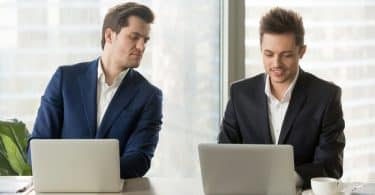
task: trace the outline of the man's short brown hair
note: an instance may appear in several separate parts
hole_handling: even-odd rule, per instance
[[[262,38],[265,33],[281,34],[288,33],[292,33],[295,38],[295,42],[297,46],[304,46],[304,33],[305,33],[303,25],[302,17],[297,13],[291,10],[288,10],[278,7],[273,8],[262,17],[260,21],[260,26],[259,30],[260,34],[260,43],[262,43]]]
[[[101,45],[102,49],[104,49],[105,41],[105,30],[108,28],[117,33],[119,33],[123,27],[129,26],[128,25],[128,18],[131,16],[136,16],[148,23],[152,23],[154,19],[154,15],[151,9],[144,5],[132,2],[128,2],[128,3],[121,4],[113,7],[109,10],[104,19],[102,30],[102,34]]]

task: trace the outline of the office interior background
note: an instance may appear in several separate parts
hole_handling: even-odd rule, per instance
[[[226,103],[229,84],[228,74],[234,70],[236,77],[250,77],[263,71],[259,43],[258,28],[260,16],[271,7],[278,6],[296,10],[303,16],[306,33],[307,52],[300,64],[303,69],[342,87],[342,101],[346,126],[345,131],[347,142],[344,155],[344,181],[354,181],[375,182],[375,91],[375,0],[324,0],[308,1],[292,0],[288,1],[266,0],[236,0],[234,8],[229,8],[230,1],[222,0],[143,0],[138,2],[151,6],[157,18],[152,26],[151,42],[149,42],[139,71],[164,92],[163,108],[164,116],[158,147],[148,176],[169,177],[200,177],[197,144],[204,142],[216,142],[222,115]],[[0,119],[16,118],[26,123],[31,133],[41,96],[50,78],[58,66],[91,60],[100,56],[100,37],[102,21],[108,8],[120,2],[113,0],[0,0]],[[228,47],[235,47],[234,51],[242,51],[243,55],[228,61]],[[244,29],[243,37],[232,37],[225,33],[238,29]],[[224,13],[232,15],[229,22],[223,17]]]

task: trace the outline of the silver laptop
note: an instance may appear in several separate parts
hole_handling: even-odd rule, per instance
[[[204,193],[208,195],[245,195],[249,195],[253,194],[262,195],[275,195],[286,194],[291,195],[296,194],[296,185],[294,175],[293,146],[287,145],[259,145],[237,144],[199,144],[198,148]]]
[[[32,168],[34,187],[36,192],[120,192],[122,189],[123,181],[120,176],[119,144],[117,139],[34,139],[30,141]]]

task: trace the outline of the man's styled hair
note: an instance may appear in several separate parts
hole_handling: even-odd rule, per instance
[[[129,26],[128,25],[128,18],[131,16],[136,16],[148,23],[153,23],[154,17],[154,15],[151,9],[144,5],[132,2],[128,2],[128,3],[121,4],[113,7],[109,10],[104,19],[102,30],[102,34],[101,45],[102,49],[104,49],[105,41],[105,30],[108,28],[117,33],[119,33],[123,27]]]
[[[295,38],[295,42],[297,46],[304,46],[304,34],[305,32],[303,24],[302,17],[297,13],[291,10],[288,10],[278,7],[273,8],[262,17],[260,21],[260,26],[259,30],[260,36],[260,43],[262,43],[262,38],[265,33],[281,34],[288,33],[292,33]]]

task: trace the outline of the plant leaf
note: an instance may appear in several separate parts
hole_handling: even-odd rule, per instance
[[[22,175],[25,169],[29,166],[27,163],[16,145],[9,136],[0,133],[0,137],[6,151],[8,161],[13,170],[19,175]]]
[[[7,121],[0,121],[0,134],[6,136],[10,139],[13,144],[13,149],[10,149],[9,146],[10,141],[6,138],[5,139],[9,142],[6,147],[2,136],[0,139],[0,175],[31,175],[31,167],[27,163],[27,155],[26,150],[28,138],[30,134],[29,133],[24,123],[15,119]],[[12,153],[8,153],[8,150],[11,150]],[[19,152],[13,152],[17,150]],[[20,156],[22,159],[21,161]]]
[[[17,175],[17,173],[13,171],[13,170],[9,164],[8,160],[7,160],[6,156],[0,155],[0,176]]]
[[[11,119],[13,120],[5,121],[0,121],[0,133],[6,134],[8,136],[13,139],[18,139],[13,141],[16,142],[14,143],[19,142],[16,144],[21,146],[18,146],[25,150],[27,146],[27,141],[30,134],[29,133],[24,123],[15,119]]]

